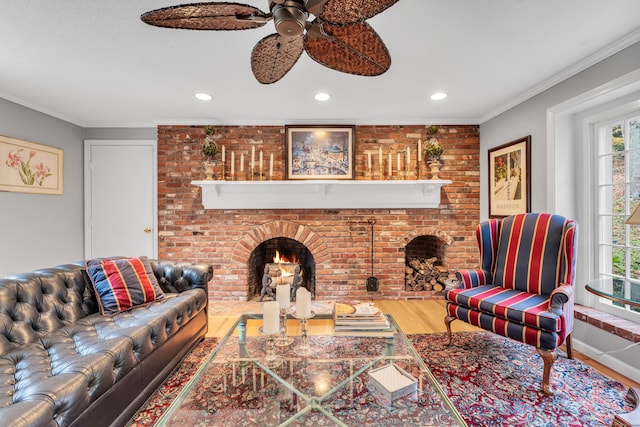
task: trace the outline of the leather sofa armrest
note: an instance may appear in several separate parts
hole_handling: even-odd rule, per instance
[[[456,272],[456,276],[462,285],[462,288],[468,289],[488,284],[492,282],[492,276],[490,272],[482,269],[471,269],[467,270],[460,270]]]
[[[155,275],[158,280],[160,285],[165,292],[182,292],[190,289],[201,288],[208,294],[208,283],[213,276],[213,269],[210,264],[202,263],[195,263],[179,262],[160,260],[151,260],[150,262]]]

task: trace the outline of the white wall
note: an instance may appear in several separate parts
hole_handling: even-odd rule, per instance
[[[37,143],[53,146],[64,149],[64,194],[59,196],[4,192],[0,192],[0,277],[76,261],[82,260],[84,255],[83,186],[83,139],[156,139],[157,132],[156,128],[142,128],[106,129],[100,128],[86,129],[0,98],[0,135],[26,140]]]
[[[579,127],[579,117],[585,110],[563,115],[560,119],[566,121],[562,128],[548,122],[551,112],[587,94],[603,97],[603,102],[615,102],[605,90],[599,95],[599,90],[630,75],[635,76],[640,68],[640,43],[636,43],[499,115],[481,124],[480,129],[481,153],[481,218],[486,219],[488,214],[487,150],[527,135],[531,135],[531,211],[560,213],[587,224],[590,216],[580,189],[584,188],[584,170],[590,166],[585,164],[583,141]],[[640,382],[640,371],[632,361],[640,360],[640,347],[604,355],[598,354],[623,348],[630,342],[578,321],[573,340],[576,349]],[[576,299],[580,304],[590,300],[585,295],[584,284],[590,276],[589,239],[579,238],[576,289]],[[620,102],[628,101],[629,92],[619,98]],[[584,236],[587,230],[581,228],[580,235]],[[588,107],[593,109],[593,101]]]
[[[12,274],[26,272],[39,268],[48,267],[83,259],[83,128],[4,100],[0,98],[0,134],[6,136],[64,149],[64,195],[45,195],[7,192],[0,192],[0,277]]]

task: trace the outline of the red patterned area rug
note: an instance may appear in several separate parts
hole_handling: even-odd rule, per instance
[[[560,353],[558,359],[554,364],[551,382],[555,390],[555,396],[545,396],[541,391],[543,363],[535,348],[488,332],[454,333],[453,345],[447,346],[446,334],[411,335],[410,340],[462,416],[470,426],[610,426],[616,413],[629,412],[632,408],[625,400],[626,388],[618,382],[608,378],[578,360],[569,360],[564,353]]]
[[[185,358],[150,397],[126,425],[139,427],[146,426],[153,426],[155,422],[165,411],[197,370],[201,363],[215,348],[220,339],[216,338],[206,338],[196,346]]]
[[[547,427],[610,426],[615,413],[629,412],[632,408],[625,400],[626,389],[623,385],[604,376],[577,360],[569,360],[562,354],[554,365],[552,380],[556,395],[549,397],[541,393],[542,360],[534,348],[487,332],[454,333],[453,346],[446,346],[446,334],[417,334],[409,336],[414,346],[469,426],[543,426]],[[207,338],[194,349],[149,399],[127,425],[132,426],[152,426],[168,407],[197,369],[201,362],[217,345],[219,339]]]

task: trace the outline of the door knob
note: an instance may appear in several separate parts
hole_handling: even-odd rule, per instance
[[[150,233],[151,232],[151,228],[147,227],[143,230],[145,234],[146,233]]]

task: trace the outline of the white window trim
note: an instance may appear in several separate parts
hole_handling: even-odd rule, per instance
[[[593,224],[594,186],[589,168],[592,164],[589,159],[593,159],[593,128],[594,118],[608,106],[607,110],[616,110],[631,102],[633,95],[640,91],[640,70],[636,70],[610,82],[552,107],[547,110],[547,209],[552,212],[558,212],[577,220],[579,225],[578,252],[578,259],[575,290],[576,302],[584,305],[593,306],[597,298],[585,290],[585,285],[593,276],[596,259],[594,230],[584,224]],[[573,159],[572,167],[567,165],[567,159]]]
[[[635,100],[587,117],[582,120],[585,131],[585,144],[588,148],[591,171],[598,171],[598,158],[597,145],[602,135],[603,127],[609,125],[612,121],[625,120],[636,117],[640,114],[640,100]],[[589,179],[591,186],[591,191],[586,191],[590,204],[590,211],[592,219],[590,230],[590,235],[597,236],[598,232],[598,196],[597,192],[599,183],[595,174],[591,173],[588,168],[583,168],[585,180]],[[640,321],[640,313],[631,312],[621,307],[612,304],[610,300],[593,296],[592,299],[594,308],[629,320]],[[592,264],[591,277],[595,277],[599,274],[598,270],[599,242],[594,238],[594,244],[590,246],[592,250]]]

